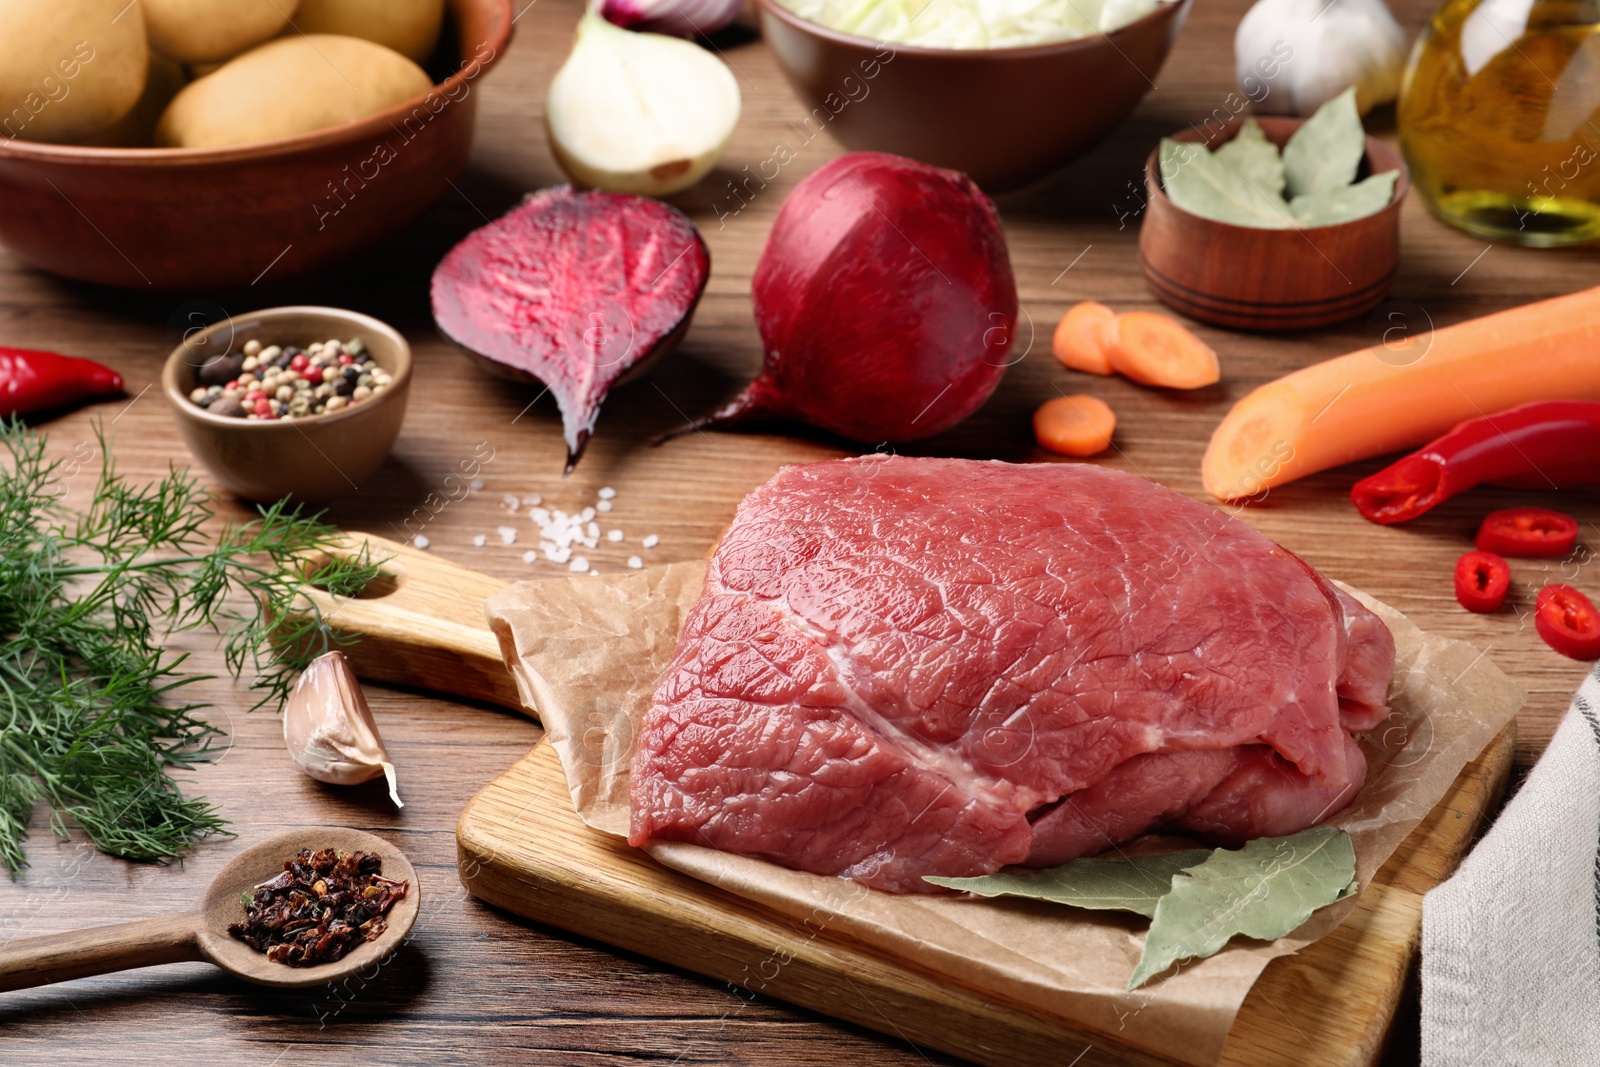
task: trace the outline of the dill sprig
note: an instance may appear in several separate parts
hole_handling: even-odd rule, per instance
[[[334,551],[339,531],[281,501],[212,540],[206,528],[215,515],[206,494],[184,470],[173,468],[157,482],[135,486],[116,472],[100,431],[101,466],[91,499],[83,510],[65,508],[62,461],[47,458],[45,437],[15,420],[0,424],[0,556],[0,860],[14,879],[27,861],[22,846],[31,812],[41,800],[49,805],[51,828],[61,836],[75,823],[107,854],[135,860],[168,861],[210,834],[228,832],[214,806],[183,794],[172,774],[219,755],[222,733],[198,715],[206,705],[184,701],[184,687],[213,676],[184,673],[186,655],[162,647],[167,636],[208,627],[221,632],[226,666],[236,679],[250,671],[258,707],[283,702],[303,666],[343,639],[301,591],[309,583],[338,596],[353,596],[377,575],[378,567],[366,554],[353,557]]]

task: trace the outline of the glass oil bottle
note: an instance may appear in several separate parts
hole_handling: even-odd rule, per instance
[[[1543,248],[1600,239],[1600,0],[1445,0],[1413,47],[1397,111],[1400,138],[1413,183],[1435,214],[1452,225],[1483,237]]]

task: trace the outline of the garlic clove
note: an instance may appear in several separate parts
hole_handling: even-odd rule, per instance
[[[285,704],[283,719],[284,738],[289,754],[301,771],[319,781],[336,785],[357,785],[382,775],[386,778],[390,795],[397,807],[404,807],[397,793],[396,775],[361,687],[343,654],[335,650],[317,658],[304,670]]]
[[[1397,98],[1409,44],[1408,36],[1381,0],[1259,0],[1242,18],[1235,36],[1236,75],[1240,89],[1258,114],[1310,115],[1325,102],[1354,85],[1359,113]]]
[[[740,112],[741,96],[732,74],[721,60],[694,43],[674,37],[619,29],[591,9],[580,20],[573,50],[551,84],[546,103],[546,125],[555,158],[577,185],[611,191],[659,197],[687,188],[705,176],[725,152]]]

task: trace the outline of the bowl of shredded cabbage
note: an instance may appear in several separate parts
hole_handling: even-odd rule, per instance
[[[991,192],[1027,185],[1082,155],[1118,126],[1150,89],[1186,17],[1192,0],[756,0],[763,34],[796,91],[812,110],[793,130],[800,144],[776,146],[775,158],[826,132],[850,149],[887,151],[964,172]]]

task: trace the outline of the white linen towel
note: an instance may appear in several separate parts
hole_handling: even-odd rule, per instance
[[[1422,930],[1422,1067],[1546,1067],[1600,1067],[1600,671],[1598,667],[1580,687],[1554,738],[1523,785],[1453,877],[1424,896]]]

